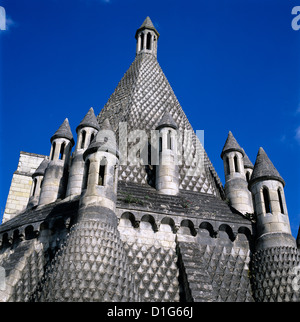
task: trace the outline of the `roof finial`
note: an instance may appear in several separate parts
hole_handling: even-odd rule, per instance
[[[154,26],[149,16],[147,16],[140,28],[136,31],[136,33],[135,37],[137,41],[136,54],[145,53],[153,54],[156,58],[157,54],[157,41],[160,35]]]

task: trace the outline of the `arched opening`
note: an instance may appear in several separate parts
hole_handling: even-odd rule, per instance
[[[171,131],[168,131],[167,136],[167,149],[171,150],[172,148],[172,144]]]
[[[200,229],[204,229],[208,231],[210,236],[211,237],[215,237],[215,233],[212,225],[208,222],[202,222],[199,227]]]
[[[90,144],[92,142],[95,136],[94,132],[93,134],[92,132],[90,139]]]
[[[160,230],[167,232],[169,231],[170,232],[174,233],[175,231],[175,223],[173,219],[169,217],[164,217],[161,222]]]
[[[264,203],[265,213],[272,213],[271,208],[269,193],[268,189],[265,186],[263,189],[263,197]]]
[[[250,171],[247,171],[246,174],[246,179],[248,183],[250,180]]]
[[[122,214],[120,220],[120,226],[133,227],[135,227],[135,221],[136,223],[135,217],[132,213],[128,212],[126,212]]]
[[[54,158],[56,146],[56,142],[54,142],[52,146],[52,150],[51,159],[52,161]]]
[[[60,153],[59,158],[60,160],[64,160],[65,145],[65,142],[63,142],[60,149]]]
[[[238,234],[240,234],[244,235],[246,239],[250,242],[251,240],[251,232],[249,228],[247,227],[245,227],[241,226],[238,230]]]
[[[84,175],[83,180],[82,189],[86,189],[88,185],[89,170],[90,166],[90,160],[88,160],[85,162]]]
[[[100,163],[99,169],[98,184],[98,185],[103,186],[105,185],[105,181],[106,165],[107,165],[106,160],[107,159],[103,158]]]
[[[33,189],[32,196],[35,196],[37,185],[37,179],[35,178],[33,182]]]
[[[146,48],[147,50],[151,50],[151,34],[149,31],[147,34],[147,41]]]
[[[4,233],[2,236],[2,243],[0,243],[1,246],[0,249],[4,249],[10,246],[11,245],[8,235],[8,233]]]
[[[159,140],[159,152],[162,152],[162,138],[160,135]]]
[[[230,158],[226,157],[226,174],[229,175],[230,175],[230,166],[229,159]]]
[[[235,154],[234,158],[234,162],[235,172],[239,172],[238,158]]]
[[[80,148],[83,149],[85,145],[86,135],[86,131],[82,131],[82,135],[81,144]]]
[[[16,245],[17,244],[21,242],[22,240],[20,233],[18,229],[17,229],[13,231],[12,243]]]
[[[145,49],[144,48],[144,33],[141,33],[141,37],[140,35],[141,39],[141,50]]]
[[[28,240],[32,239],[36,237],[36,232],[35,234],[34,229],[32,225],[30,225],[26,227],[25,230],[25,239]]]
[[[141,229],[150,229],[154,231],[155,233],[157,230],[157,225],[156,225],[154,217],[151,215],[144,215],[141,219],[140,225]]]
[[[219,229],[220,233],[222,231],[227,233],[228,237],[231,241],[234,241],[235,238],[231,227],[230,226],[226,224],[221,224],[223,225],[220,225]]]
[[[282,197],[281,192],[282,192],[281,189],[279,189],[277,190],[278,196],[278,198],[280,206],[280,210],[283,215],[285,213],[284,210]]]
[[[182,221],[180,226],[181,226],[180,230],[183,234],[190,235],[194,236],[194,238],[197,234],[196,230],[195,230],[193,222],[189,220],[186,219]]]

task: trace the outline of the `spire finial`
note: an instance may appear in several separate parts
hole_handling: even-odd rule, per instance
[[[149,16],[147,16],[140,28],[137,29],[135,36],[137,43],[136,54],[142,53],[146,53],[153,54],[156,58],[157,54],[157,41],[160,35],[154,26]]]

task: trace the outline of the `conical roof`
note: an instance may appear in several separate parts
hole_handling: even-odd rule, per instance
[[[72,145],[74,145],[74,141],[72,133],[70,127],[69,123],[68,118],[66,118],[59,128],[51,138],[51,140],[50,138],[51,144],[53,140],[57,138],[65,138],[71,141]]]
[[[231,131],[230,130],[226,141],[221,154],[221,158],[223,159],[223,155],[227,152],[236,151],[241,152],[243,155],[244,157],[244,151],[240,146],[234,137]]]
[[[97,117],[100,127],[106,118],[108,118],[113,129],[116,133],[117,140],[125,138],[133,131],[138,130],[145,131],[148,137],[150,143],[151,131],[155,130],[167,109],[182,135],[182,142],[177,146],[182,149],[182,154],[186,156],[179,166],[180,179],[179,179],[180,189],[195,191],[218,195],[223,195],[223,187],[217,174],[205,151],[190,124],[155,56],[144,53],[136,56],[134,61],[129,68],[121,80],[106,104]],[[155,180],[144,164],[131,164],[122,162],[119,168],[119,180],[129,181],[142,184],[154,184]],[[194,161],[196,146],[201,157],[201,162]],[[127,151],[131,151],[136,142],[128,142]]]
[[[176,124],[176,123],[171,115],[168,110],[166,110],[158,124],[156,128],[157,130],[163,127],[170,127],[176,129],[178,128]]]
[[[249,185],[250,186],[255,182],[259,180],[279,180],[284,185],[286,184],[285,183],[283,179],[271,161],[262,147],[261,146],[258,152],[252,175],[250,180]]]
[[[84,153],[84,156],[83,154],[84,159],[90,154],[99,151],[106,151],[111,153],[119,157],[119,153],[118,146],[116,139],[115,134],[112,128],[108,119],[105,119],[99,131],[92,141],[87,149]]]
[[[49,161],[46,157],[41,163],[34,173],[33,172],[32,177],[41,176],[39,175],[44,175],[46,168],[48,167]]]
[[[156,34],[158,38],[160,36],[158,32],[154,26],[149,16],[148,15],[139,29],[137,29],[135,37],[137,37],[138,32],[144,30],[144,29],[148,29],[153,30]]]
[[[248,156],[245,152],[243,148],[244,154],[244,168],[248,168],[253,169],[254,167],[254,166]]]
[[[76,129],[76,132],[78,132],[78,130],[84,127],[91,127],[97,130],[101,129],[100,128],[98,123],[97,120],[96,116],[95,116],[93,108],[91,107],[85,116]]]

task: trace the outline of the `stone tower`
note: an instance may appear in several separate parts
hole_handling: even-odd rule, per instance
[[[82,186],[84,165],[83,154],[93,140],[99,130],[99,127],[93,108],[90,109],[76,129],[77,135],[77,142],[75,150],[72,156],[70,169],[69,174],[68,186],[67,188],[66,197],[80,195],[82,190]]]
[[[299,296],[295,291],[293,283],[297,284],[297,274],[299,269],[300,259],[295,240],[291,234],[287,208],[284,193],[284,181],[268,157],[262,147],[258,152],[251,179],[249,183],[249,187],[253,195],[255,212],[257,220],[256,225],[257,232],[253,262],[254,295],[258,301],[299,301]]]
[[[49,164],[45,172],[43,183],[41,189],[40,197],[39,201],[39,205],[47,204],[55,201],[59,198],[63,198],[65,196],[67,179],[68,179],[68,174],[69,162],[71,150],[74,144],[74,139],[70,127],[67,117],[59,128],[51,138],[51,146],[50,159]]]
[[[223,159],[225,175],[225,193],[226,197],[229,201],[232,207],[244,214],[247,213],[253,213],[252,200],[250,191],[248,189],[248,184],[246,178],[244,165],[244,161],[245,153],[236,140],[230,130],[221,154],[221,158]]]
[[[161,119],[159,123],[156,128],[159,132],[159,161],[157,166],[156,164],[156,188],[159,192],[163,194],[174,195],[178,194],[179,190],[179,173],[178,169],[177,148],[177,126],[174,120],[170,114],[168,110],[167,110]]]
[[[101,220],[105,222],[107,221],[115,227],[117,224],[117,218],[115,214],[116,208],[116,199],[118,175],[119,155],[115,136],[108,119],[106,119],[97,135],[84,153],[85,167],[83,189],[80,202],[79,216],[96,218],[100,216],[104,217]]]
[[[105,302],[118,301],[138,301],[139,297],[126,257],[126,253],[117,228],[118,222],[116,214],[117,184],[117,172],[119,152],[116,144],[115,135],[110,126],[109,121],[105,120],[102,127],[84,153],[85,168],[83,188],[80,200],[78,214],[70,231],[67,241],[63,246],[59,255],[54,258],[52,270],[47,272],[45,278],[45,286],[41,292],[35,292],[32,297],[32,301],[101,301]],[[126,292],[122,291],[126,288]]]
[[[46,168],[48,167],[49,161],[47,158],[45,158],[34,173],[32,174],[33,183],[27,207],[30,208],[38,205],[40,196],[41,188],[43,181]]]

